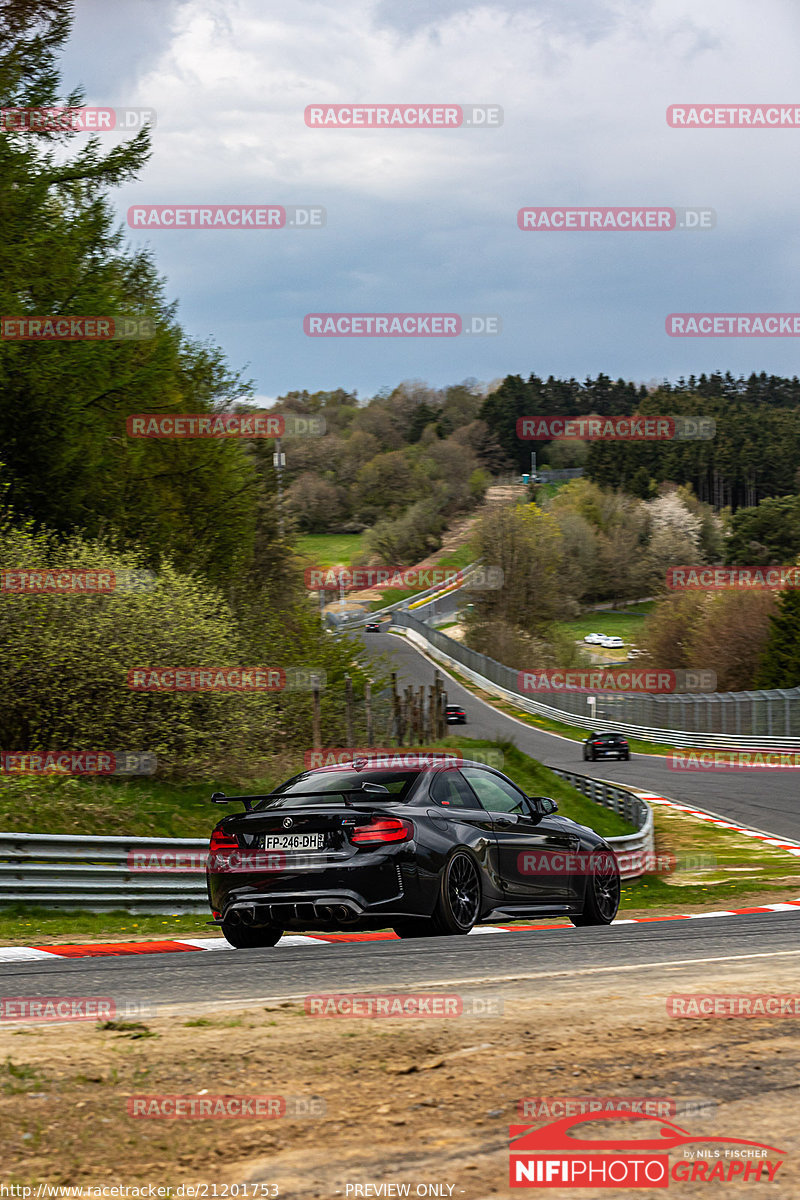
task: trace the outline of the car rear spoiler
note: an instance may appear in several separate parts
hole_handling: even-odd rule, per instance
[[[307,797],[321,797],[340,796],[344,799],[344,803],[351,807],[352,803],[347,796],[382,795],[390,795],[388,789],[381,784],[365,782],[360,789],[338,789],[315,792],[292,793],[276,792],[259,795],[228,796],[221,792],[216,792],[211,795],[211,803],[221,804],[232,802],[241,802],[244,806],[245,811],[251,811],[254,802],[272,799],[284,798],[288,795]]]

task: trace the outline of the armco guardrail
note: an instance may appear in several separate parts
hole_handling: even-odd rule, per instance
[[[144,913],[208,912],[204,870],[195,865],[208,853],[208,840],[78,836],[14,833],[0,833],[0,904],[20,904],[100,912],[122,910],[133,914]],[[627,879],[643,874],[644,855],[653,850],[652,812],[644,802],[621,788],[558,770],[560,776],[599,803],[618,812],[639,829],[631,836],[608,839],[620,857],[621,875]],[[158,851],[159,869],[152,869],[147,864]],[[132,865],[136,854],[142,868]]]
[[[197,869],[177,869],[139,870],[131,866],[134,852],[163,851],[193,856],[208,854],[208,840],[107,837],[9,833],[0,833],[0,904],[20,904],[105,911],[119,909],[134,913],[209,912],[204,872]]]
[[[595,714],[585,712],[586,696],[579,693],[565,693],[550,697],[547,704],[517,690],[517,671],[467,647],[406,612],[392,613],[392,624],[407,629],[409,638],[435,660],[450,666],[487,691],[511,701],[522,710],[586,729],[616,731],[642,740],[675,747],[766,748],[800,750],[800,688],[766,692],[660,695],[631,695],[599,693]],[[733,733],[718,727],[734,725]]]
[[[378,621],[399,611],[407,610],[410,606],[424,600],[433,605],[437,604],[437,597],[446,591],[449,595],[468,584],[470,575],[478,569],[481,564],[477,562],[460,569],[461,580],[459,584],[448,589],[444,583],[438,583],[411,596],[377,610],[355,614],[344,614],[340,617],[334,612],[328,610],[325,615],[327,623],[334,628],[344,630],[355,629],[365,624]]]
[[[653,813],[651,807],[640,797],[620,786],[555,768],[549,768],[554,773],[595,802],[614,811],[634,826],[637,831],[632,834],[606,838],[613,847],[619,861],[621,878],[627,880],[640,877],[652,863],[655,851]]]

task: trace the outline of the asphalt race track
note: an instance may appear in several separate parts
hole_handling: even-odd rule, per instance
[[[713,772],[709,771],[677,771],[668,769],[666,757],[635,755],[629,763],[610,759],[594,763],[582,760],[581,744],[533,728],[493,709],[447,675],[447,702],[463,705],[467,713],[468,725],[452,727],[452,733],[479,739],[510,740],[521,750],[549,766],[632,786],[719,814],[739,823],[796,841],[800,840],[800,789],[796,772],[790,771]],[[364,643],[372,655],[387,654],[397,671],[399,687],[433,683],[434,664],[402,636],[383,634],[364,635]]]
[[[155,1005],[158,1014],[191,1013],[295,999],[319,992],[396,991],[400,980],[404,991],[441,986],[480,986],[513,990],[515,983],[548,991],[559,982],[582,978],[608,981],[608,986],[641,971],[649,980],[668,979],[671,988],[697,976],[697,965],[715,963],[722,967],[763,966],[765,977],[779,964],[796,970],[800,910],[721,917],[708,916],[605,927],[546,929],[490,935],[399,941],[330,944],[311,949],[288,946],[211,954],[202,952],[121,958],[33,961],[2,965],[3,997],[98,996],[114,998],[118,1010],[126,1005]]]

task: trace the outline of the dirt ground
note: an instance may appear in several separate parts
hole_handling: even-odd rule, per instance
[[[471,987],[460,993],[474,1015],[445,1018],[318,1018],[306,1014],[302,999],[239,1012],[209,1004],[145,1021],[146,1028],[104,1029],[88,1022],[0,1030],[0,1149],[2,1182],[78,1185],[205,1185],[205,1195],[237,1195],[230,1186],[247,1183],[248,1193],[295,1198],[398,1195],[385,1186],[409,1184],[409,1195],[450,1195],[470,1200],[521,1193],[509,1189],[509,1124],[546,1124],[548,1117],[519,1116],[519,1102],[536,1097],[646,1097],[678,1103],[673,1120],[692,1134],[751,1139],[785,1150],[775,1183],[670,1183],[671,1196],[723,1196],[732,1187],[755,1197],[795,1200],[800,1193],[798,1114],[800,1020],[793,1018],[679,1020],[666,1015],[666,996],[674,992],[800,992],[800,955],[739,962],[653,968]],[[134,1118],[125,1109],[132,1096],[286,1096],[290,1114],[273,1118],[217,1119]],[[551,1196],[607,1197],[608,1190],[555,1188]],[[609,1136],[595,1124],[581,1128],[582,1136]],[[631,1136],[627,1122],[613,1126],[619,1136]]]

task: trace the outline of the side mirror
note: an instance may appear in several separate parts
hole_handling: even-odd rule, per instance
[[[558,803],[550,797],[530,797],[531,802],[538,813],[542,815],[549,815],[558,811]]]

